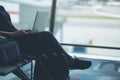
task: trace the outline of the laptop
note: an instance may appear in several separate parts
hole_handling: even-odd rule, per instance
[[[36,14],[35,19],[32,30],[33,34],[35,32],[37,32],[45,31],[45,28],[48,26],[50,17],[49,10],[40,10],[42,11],[37,11]]]

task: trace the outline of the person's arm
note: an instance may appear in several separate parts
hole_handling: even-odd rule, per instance
[[[17,31],[10,32],[4,31],[0,31],[0,35],[5,36],[14,36],[27,34],[31,33],[24,30],[15,30]]]
[[[0,35],[4,36],[5,35],[12,35],[12,32],[2,31],[0,31]]]

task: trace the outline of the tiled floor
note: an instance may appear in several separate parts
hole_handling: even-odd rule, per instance
[[[95,60],[92,60],[93,65],[88,69],[84,70],[70,70],[70,80],[120,80],[120,72],[115,72],[114,69],[114,65],[110,64],[108,64],[104,65],[101,69],[97,69],[97,65],[98,66],[100,62]],[[16,77],[16,76],[11,73],[11,74],[8,75],[3,77],[0,77],[0,80],[20,80],[20,79]],[[30,75],[30,64],[25,66],[24,65],[23,69],[29,77]]]

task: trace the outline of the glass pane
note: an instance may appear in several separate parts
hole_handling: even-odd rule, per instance
[[[69,43],[83,44],[94,45],[105,46],[120,47],[120,42],[119,44],[120,38],[118,35],[120,34],[120,1],[118,0],[58,0],[56,15],[56,17],[55,32],[56,36],[60,42]]]
[[[119,37],[120,31],[120,0],[58,0],[57,4],[56,15],[56,19],[54,32],[57,39],[62,43],[78,44],[94,46],[102,46],[111,47],[115,47],[119,48],[119,50],[102,48],[98,48],[80,47],[76,46],[68,47],[65,46],[66,51],[68,51],[74,53],[85,53],[99,55],[116,56],[120,56],[119,54],[120,52],[120,35]]]

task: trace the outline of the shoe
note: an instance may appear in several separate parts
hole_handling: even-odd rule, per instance
[[[78,59],[76,57],[72,59],[69,64],[69,67],[71,70],[76,69],[83,69],[81,70],[89,68],[92,64],[91,61],[86,61]]]

